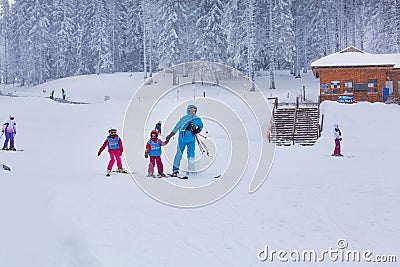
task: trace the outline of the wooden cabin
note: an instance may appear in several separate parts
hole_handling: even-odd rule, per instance
[[[370,54],[351,46],[339,52],[321,58],[311,63],[312,70],[315,77],[320,79],[320,102],[327,100],[349,103],[361,101],[378,102],[398,102],[400,91],[400,54]]]

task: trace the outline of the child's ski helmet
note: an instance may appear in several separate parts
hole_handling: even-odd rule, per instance
[[[153,134],[156,134],[156,137],[158,137],[158,131],[156,130],[152,130],[150,134],[150,136],[151,138]]]
[[[118,131],[114,128],[110,128],[108,132],[110,133],[108,134],[114,133],[112,132],[116,133]]]

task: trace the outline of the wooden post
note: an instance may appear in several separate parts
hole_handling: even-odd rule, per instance
[[[295,143],[295,132],[296,128],[297,114],[297,107],[295,108],[294,119],[292,133],[292,142],[294,146]],[[297,99],[298,101],[298,96]]]
[[[322,114],[321,119],[320,129],[319,133],[319,137],[321,137],[321,133],[323,130],[324,116],[324,114]]]
[[[173,70],[173,75],[172,79],[173,79],[172,83],[173,85],[177,85],[178,84],[177,81],[177,77],[176,72],[177,71]]]

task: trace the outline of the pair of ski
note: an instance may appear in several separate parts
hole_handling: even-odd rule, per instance
[[[178,175],[173,175],[172,173],[170,174],[166,174],[166,176],[157,175],[153,176],[147,176],[145,177],[152,178],[166,178],[170,177],[173,178],[184,179],[184,180],[189,178],[189,176],[187,175],[182,176]],[[136,174],[133,172],[127,172],[129,171],[124,172],[112,171],[114,173],[131,174]],[[216,179],[221,177],[221,175],[218,175],[213,177],[216,178]],[[108,177],[111,175],[109,174],[105,175]]]
[[[133,174],[135,173],[131,172],[126,171],[122,172],[115,170],[113,170],[112,173],[116,173],[127,174]],[[107,173],[106,176],[109,177],[111,176],[111,173]]]
[[[151,178],[169,178],[169,177],[173,178],[184,179],[188,179],[188,176],[182,176],[171,174],[166,174],[165,176],[157,175],[150,176],[146,176],[146,177]]]
[[[181,179],[188,179],[189,177],[187,175],[183,176],[181,176],[173,174],[167,174],[167,177],[171,177]]]
[[[152,178],[156,179],[167,178],[173,178],[184,179],[188,179],[188,176],[174,176],[170,174],[166,174],[165,176],[158,175],[150,176],[146,176],[146,178]]]
[[[170,174],[166,175],[169,177],[175,177],[181,179],[187,179],[190,177],[186,175],[184,176],[177,176]],[[220,175],[214,176],[215,179],[217,179],[221,177],[221,173]]]
[[[348,156],[340,154],[338,155],[332,154],[331,157],[344,158],[352,158],[355,156]]]

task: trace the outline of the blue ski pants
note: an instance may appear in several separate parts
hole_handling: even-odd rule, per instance
[[[177,151],[175,155],[173,166],[173,171],[178,171],[180,166],[180,164],[182,157],[184,151],[187,145],[187,156],[188,160],[194,159],[195,155],[195,141],[187,142],[182,141],[184,140],[179,140],[178,142]]]

